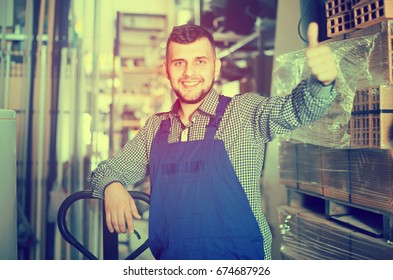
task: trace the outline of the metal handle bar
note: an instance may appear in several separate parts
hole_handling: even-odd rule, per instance
[[[61,234],[66,241],[74,247],[80,252],[87,258],[91,260],[97,260],[98,258],[93,254],[78,241],[71,233],[67,228],[66,217],[67,212],[70,206],[75,202],[82,199],[99,199],[93,196],[93,191],[78,191],[68,196],[62,203],[59,209],[57,217],[58,227]],[[141,200],[149,204],[150,202],[150,197],[148,194],[138,191],[128,191],[134,200]],[[147,240],[125,259],[134,259],[138,256],[144,251],[148,248],[148,240]]]

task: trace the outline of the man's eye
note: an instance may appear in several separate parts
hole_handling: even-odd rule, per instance
[[[184,62],[180,61],[178,61],[174,63],[174,66],[183,66],[184,64]]]
[[[197,60],[197,62],[196,60],[197,64],[206,64],[206,60]]]

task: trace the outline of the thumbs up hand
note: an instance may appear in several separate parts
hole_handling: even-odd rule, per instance
[[[306,58],[307,64],[310,69],[312,74],[325,86],[330,84],[336,79],[338,74],[336,64],[334,60],[333,55],[331,49],[327,46],[319,45],[318,38],[318,24],[314,22],[311,22],[308,27],[307,35],[309,44],[306,53]]]

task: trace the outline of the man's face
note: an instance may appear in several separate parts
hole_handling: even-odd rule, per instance
[[[171,42],[168,47],[166,62],[166,73],[173,90],[182,103],[195,104],[203,100],[213,86],[215,76],[219,73],[221,65],[219,59],[216,59],[213,48],[207,38],[202,38],[190,44],[182,44]]]

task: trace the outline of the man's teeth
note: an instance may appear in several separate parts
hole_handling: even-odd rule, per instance
[[[186,86],[194,86],[198,84],[200,82],[196,81],[191,81],[193,82],[190,81],[186,82],[188,81],[184,81],[183,84]]]

